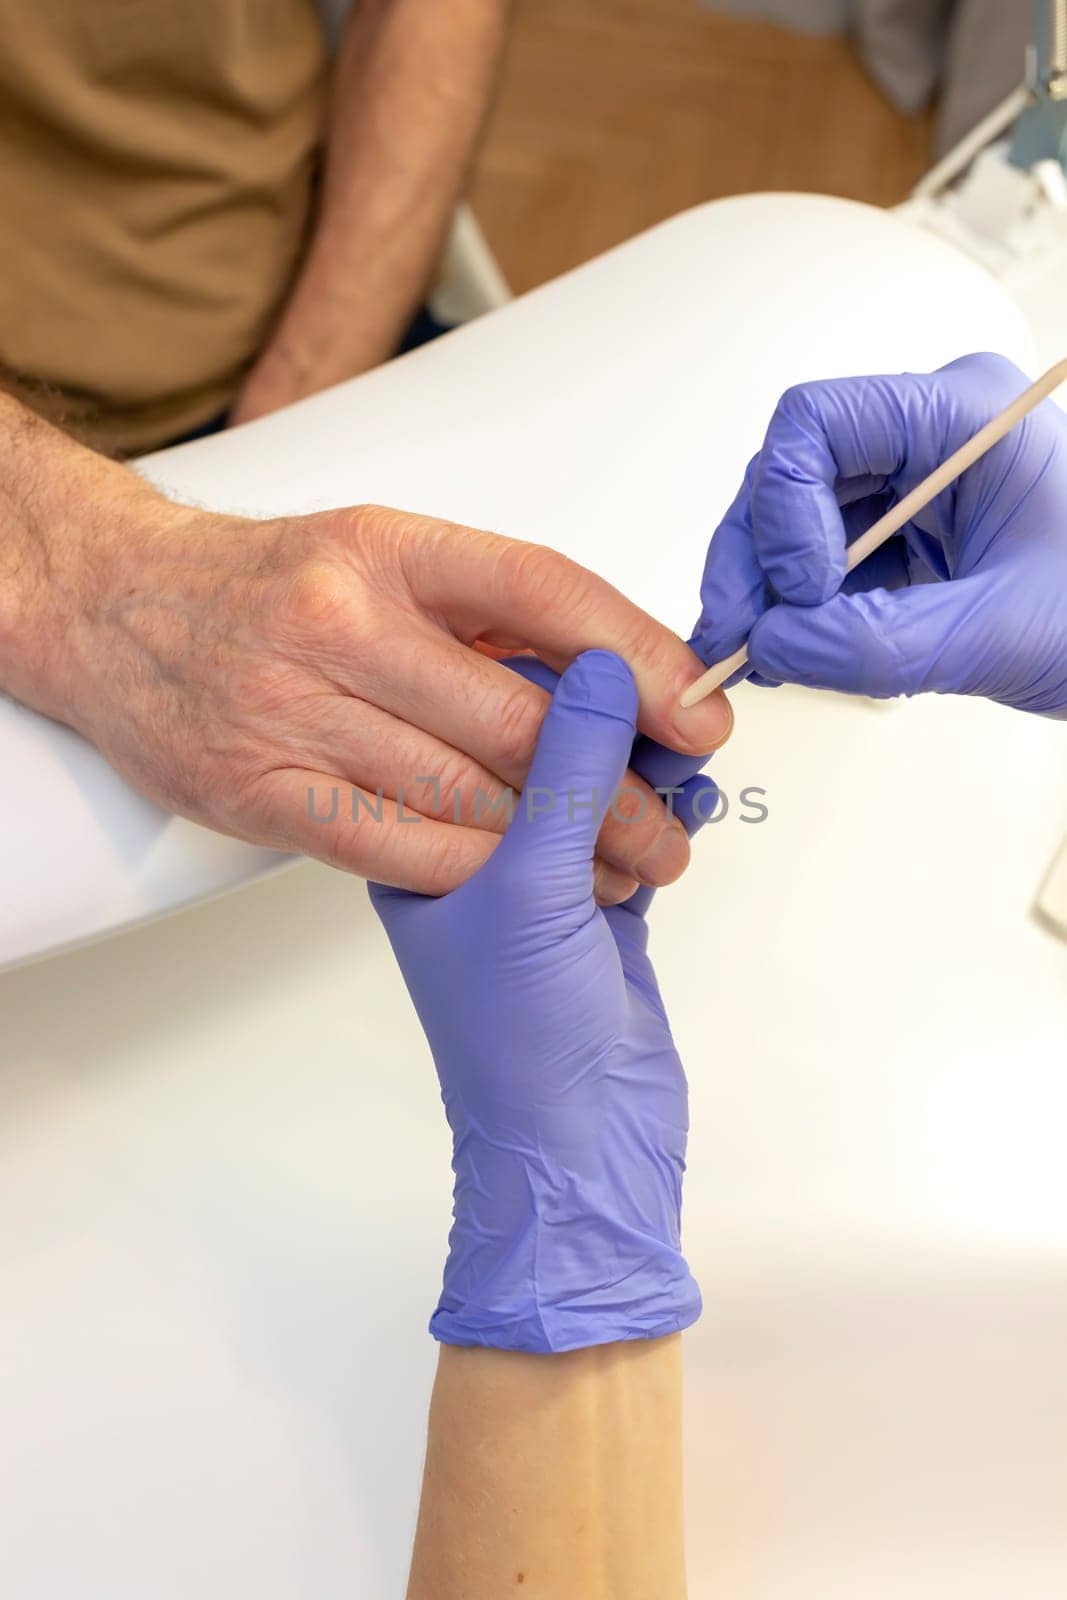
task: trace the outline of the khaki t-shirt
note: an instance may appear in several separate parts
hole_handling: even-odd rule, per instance
[[[4,0],[0,80],[0,363],[17,377],[56,387],[69,397],[71,418],[85,417],[85,433],[104,447],[138,451],[173,438],[224,410],[262,343],[292,280],[307,233],[325,97],[325,50],[314,0]]]

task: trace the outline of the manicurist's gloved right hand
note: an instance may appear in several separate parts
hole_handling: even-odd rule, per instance
[[[720,661],[749,637],[750,668],[761,682],[791,682],[881,697],[930,691],[982,696],[1029,711],[1067,718],[1067,418],[1047,401],[846,580],[846,546],[1027,387],[1027,377],[1002,357],[975,354],[929,374],[858,378],[802,384],[784,394],[737,498],[711,542],[701,590],[702,612],[692,643],[707,662]]]
[[[593,900],[593,860],[598,832],[631,758],[638,704],[633,676],[618,656],[595,649],[579,656],[558,681],[513,820],[491,859],[461,887],[437,900],[375,885],[370,888],[434,1055],[454,1142],[454,1219],[443,1290],[430,1330],[445,1343],[545,1352],[665,1335],[687,1327],[699,1314],[700,1296],[680,1249],[680,1204],[688,1121],[686,1083],[646,951],[648,890],[605,912]],[[701,762],[640,742],[633,759],[652,786],[678,788],[674,808],[689,831],[714,808],[715,786],[695,773]]]

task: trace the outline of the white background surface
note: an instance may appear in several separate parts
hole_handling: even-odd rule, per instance
[[[1061,727],[968,702],[926,701],[890,709],[794,692],[739,691],[737,736],[714,766],[726,794],[764,786],[771,817],[755,828],[731,816],[704,834],[687,880],[658,904],[653,947],[693,1091],[686,1245],[705,1292],[706,1317],[687,1338],[692,1594],[741,1600],[1060,1599],[1067,1589],[1062,1487],[1067,1459],[1067,1189],[1060,1150],[1066,1121],[1067,953],[1027,912],[1067,822],[1067,756]],[[449,1208],[448,1139],[426,1050],[359,883],[306,864],[200,908],[0,978],[0,1499],[3,1592],[13,1600],[332,1599],[402,1594],[434,1347],[424,1331],[439,1279]],[[152,459],[156,480],[207,504],[263,512],[375,499],[552,542],[595,567],[682,631],[693,621],[703,547],[783,386],[805,376],[932,365],[978,346],[1026,358],[1026,337],[1007,300],[970,265],[888,216],[834,201],[774,196],[704,207],[418,355],[258,425]],[[7,817],[0,852],[6,956],[107,926],[259,871],[271,858],[161,816],[125,791],[76,739],[0,706]]]

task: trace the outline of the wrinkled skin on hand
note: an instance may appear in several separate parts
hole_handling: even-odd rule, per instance
[[[379,881],[436,895],[456,888],[488,859],[506,824],[503,791],[522,786],[549,698],[543,687],[510,674],[495,655],[530,647],[560,670],[586,646],[616,646],[634,665],[644,731],[684,751],[710,750],[727,736],[732,719],[725,699],[679,713],[676,699],[701,668],[689,647],[598,578],[551,550],[432,519],[369,506],[259,522],[170,505],[142,485],[139,498],[75,555],[67,553],[52,589],[62,592],[62,688],[46,696],[20,695],[83,731],[131,783],[170,810],[252,842],[300,852]],[[677,878],[689,859],[684,831],[645,786],[645,816],[630,823],[609,817],[598,848],[598,894],[606,903],[624,900],[636,883],[661,884]]]

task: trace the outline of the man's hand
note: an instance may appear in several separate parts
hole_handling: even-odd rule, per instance
[[[677,710],[678,695],[700,674],[701,662],[679,639],[597,577],[549,549],[371,506],[259,522],[170,504],[128,470],[82,449],[14,404],[0,398],[0,689],[85,733],[130,783],[168,809],[233,836],[309,855],[384,883],[439,895],[463,883],[490,855],[507,820],[505,787],[521,788],[549,699],[544,690],[508,671],[486,651],[530,648],[559,670],[588,647],[615,650],[630,663],[639,689],[642,731],[687,753],[711,750],[728,737],[732,713],[720,695],[689,711]],[[663,885],[681,874],[689,857],[683,828],[637,778],[600,836],[598,894],[605,903],[624,899],[636,881]]]
[[[323,193],[308,251],[280,320],[249,373],[230,413],[233,423],[246,422],[373,367],[393,354],[431,279],[466,176],[492,90],[510,12],[510,0],[451,0],[447,6],[426,5],[425,0],[363,0],[350,11],[333,73]]]

